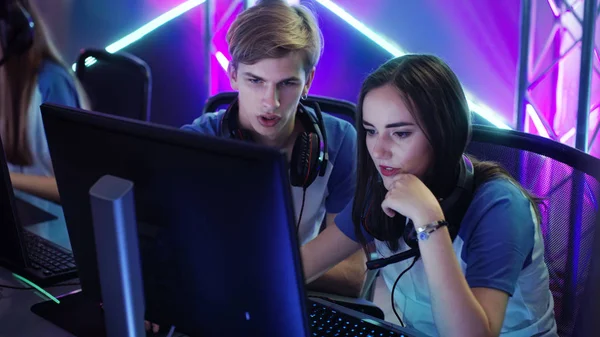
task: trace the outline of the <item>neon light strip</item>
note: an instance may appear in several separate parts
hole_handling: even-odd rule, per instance
[[[54,296],[43,289],[36,284],[29,280],[17,274],[13,273],[13,276],[19,280],[25,283],[38,291],[52,300],[58,304],[60,304],[60,301],[55,297]]]
[[[566,143],[569,140],[574,136],[576,132],[576,128],[574,127],[573,127],[560,138],[560,142],[562,143]]]
[[[600,113],[600,107],[598,107],[591,111],[589,116],[589,120],[592,121],[597,121],[594,125],[590,124],[589,126],[592,130],[595,129],[600,121],[598,121],[598,116]],[[573,127],[563,135],[560,139],[560,143],[565,143],[573,137],[576,133],[576,127]],[[592,143],[588,145],[591,147]]]
[[[550,138],[548,131],[547,131],[542,122],[537,112],[532,105],[528,104],[526,106],[526,112],[530,117],[538,132],[540,136],[547,138]]]
[[[390,53],[395,56],[399,56],[404,55],[409,53],[390,42],[378,34],[373,31],[342,8],[336,4],[329,0],[317,0],[319,3],[331,11],[360,32],[367,37]]]
[[[384,38],[370,29],[351,15],[338,5],[329,0],[315,0],[319,3],[331,11],[356,29],[377,44],[396,57],[408,54],[404,50],[388,41]],[[513,129],[501,120],[498,114],[488,107],[476,101],[473,95],[465,91],[466,96],[469,104],[469,108],[474,112],[478,114],[499,128],[506,129]]]
[[[215,54],[215,56],[217,60],[223,69],[227,72],[228,70],[229,60],[224,56],[222,52],[218,51]]]
[[[130,45],[161,26],[205,2],[207,0],[189,0],[179,5],[172,9],[149,22],[135,31],[106,47],[106,51],[113,53],[118,51]]]
[[[105,50],[111,54],[119,51],[137,41],[161,26],[176,18],[194,8],[204,3],[207,0],[189,0],[181,4],[166,12],[129,34],[106,47]],[[90,66],[97,62],[92,57],[85,60],[86,66]],[[73,63],[73,70],[75,71],[77,65]]]
[[[548,4],[550,7],[552,12],[555,17],[559,17],[561,13],[559,8],[557,6],[554,0],[547,0]]]

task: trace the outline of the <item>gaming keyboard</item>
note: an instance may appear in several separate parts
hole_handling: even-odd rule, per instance
[[[386,326],[387,324],[375,319],[369,319],[368,316],[361,318],[345,313],[343,308],[338,309],[336,305],[325,305],[316,300],[308,299],[308,308],[310,335],[315,337],[330,336],[385,337],[383,336],[406,337],[414,337],[415,335],[409,333],[401,332],[399,330]]]
[[[27,230],[23,230],[24,240],[26,244],[28,256],[30,261],[29,265],[34,272],[34,277],[39,283],[46,284],[64,281],[72,278],[77,277],[77,270],[73,255],[70,251],[39,236],[30,232]]]

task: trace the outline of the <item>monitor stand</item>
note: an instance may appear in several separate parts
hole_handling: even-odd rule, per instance
[[[32,306],[31,311],[76,336],[103,337],[107,336],[124,337],[144,336],[144,305],[143,290],[137,234],[133,188],[133,182],[112,176],[107,175],[100,178],[90,189],[90,198],[101,288],[104,300],[103,306],[86,298],[81,291],[72,293],[59,298],[60,304],[53,301],[42,302]]]
[[[141,270],[134,196],[134,185],[132,181],[109,175],[105,175],[98,180],[90,190],[90,198],[96,248],[105,322],[107,335],[113,337],[136,337],[145,335],[144,322],[145,305],[144,301],[142,275]]]

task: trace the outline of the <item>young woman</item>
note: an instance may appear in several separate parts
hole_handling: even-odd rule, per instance
[[[57,201],[59,198],[40,112],[40,105],[47,102],[77,107],[88,108],[85,94],[73,74],[59,56],[39,15],[29,0],[2,0],[0,4],[0,75],[0,134],[11,173],[11,182],[16,189],[47,199]]]
[[[407,55],[390,60],[368,77],[363,84],[359,99],[357,188],[354,199],[335,219],[336,226],[329,227],[315,239],[302,247],[302,258],[308,283],[362,246],[366,250],[373,248],[379,258],[387,258],[415,247],[417,256],[383,266],[382,274],[392,294],[394,309],[399,311],[405,324],[429,335],[462,336],[556,336],[556,327],[539,223],[540,216],[535,198],[526,191],[503,169],[494,163],[480,162],[463,154],[470,139],[471,121],[467,102],[457,77],[441,59],[428,55]]]

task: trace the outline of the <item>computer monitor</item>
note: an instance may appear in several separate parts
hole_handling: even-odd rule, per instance
[[[102,301],[100,288],[89,192],[101,176],[110,175],[131,181],[135,187],[135,204],[147,319],[167,327],[173,324],[178,331],[193,336],[267,335],[308,336],[308,329],[303,277],[293,215],[287,161],[283,152],[254,144],[195,134],[177,129],[124,119],[51,104],[43,104],[41,110],[64,213],[84,295],[98,302]]]

